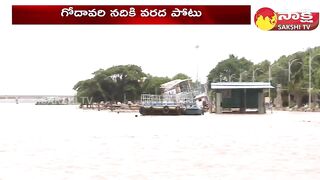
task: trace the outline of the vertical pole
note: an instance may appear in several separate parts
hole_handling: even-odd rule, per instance
[[[271,65],[269,65],[269,84],[271,84]],[[269,87],[268,91],[269,101],[269,106],[271,102],[271,91]]]
[[[246,112],[247,106],[247,89],[244,89],[244,112]]]
[[[311,106],[311,69],[312,67],[311,62],[312,64],[311,54],[309,57],[309,83],[308,94],[309,94],[308,101],[308,105],[310,109]]]
[[[265,113],[264,101],[263,90],[259,90],[258,93],[258,113],[261,114]]]
[[[199,65],[197,63],[197,67],[196,78],[196,83],[198,83],[198,71]]]
[[[255,80],[255,76],[254,78],[255,74],[255,70],[253,68],[253,70],[252,82],[256,81]]]
[[[222,113],[222,109],[221,105],[222,101],[222,96],[221,91],[217,91],[216,94],[216,112],[217,114],[221,114]]]
[[[199,61],[197,61],[196,72],[196,83],[199,83],[198,82],[198,77],[199,63],[198,65]],[[194,59],[198,59],[197,56],[198,53],[197,52],[200,46],[198,45],[195,46],[196,51],[195,49],[195,54],[196,58]],[[197,84],[195,85],[199,86]],[[198,88],[197,86],[196,88]]]
[[[291,104],[290,100],[291,102],[290,91],[289,86],[290,82],[291,68],[291,64],[289,60],[288,65],[288,106],[290,109],[290,102]]]

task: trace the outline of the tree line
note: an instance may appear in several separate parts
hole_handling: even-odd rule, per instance
[[[239,58],[233,55],[231,55],[226,59],[218,63],[216,67],[211,70],[208,76],[208,82],[233,82],[247,81],[266,82],[270,82],[275,87],[281,83],[282,87],[283,106],[288,106],[288,93],[293,100],[290,104],[291,107],[296,105],[301,106],[307,103],[308,99],[308,95],[309,83],[311,86],[312,98],[313,102],[317,101],[320,90],[320,47],[316,47],[314,48],[310,48],[305,51],[300,51],[286,56],[284,55],[273,62],[266,60],[256,64],[245,58]],[[273,90],[271,96],[273,100],[276,95],[275,90]],[[309,74],[309,68],[311,71]]]
[[[77,91],[78,102],[86,103],[101,102],[101,101],[120,102],[140,100],[141,93],[152,94],[160,94],[160,85],[175,79],[189,79],[190,77],[182,73],[177,74],[171,78],[167,77],[163,77],[153,76],[149,74],[144,73],[140,67],[136,65],[119,65],[104,69],[100,69],[94,72],[92,78],[85,80],[80,81],[72,88]]]
[[[212,82],[249,82],[253,81],[258,82],[270,82],[275,88],[278,84],[282,84],[282,90],[284,106],[289,104],[286,98],[289,92],[292,96],[293,103],[299,106],[306,104],[310,79],[312,88],[313,100],[317,100],[318,95],[320,91],[320,47],[314,48],[310,48],[305,51],[301,51],[288,55],[284,55],[274,61],[265,60],[256,64],[244,57],[240,58],[234,55],[229,55],[229,57],[219,62],[209,73],[207,77],[208,85]],[[172,78],[154,76],[144,73],[140,66],[132,65],[121,65],[115,66],[105,69],[100,69],[93,73],[93,77],[89,79],[80,81],[72,88],[77,91],[77,98],[90,97],[92,102],[111,101],[118,101],[122,102],[128,100],[134,101],[139,100],[142,93],[153,94],[160,94],[160,85],[175,79],[186,79],[190,78],[187,74],[179,73]],[[276,94],[274,89],[271,94],[273,99]],[[311,73],[309,73],[309,66],[311,60]],[[311,74],[311,79],[308,75]]]

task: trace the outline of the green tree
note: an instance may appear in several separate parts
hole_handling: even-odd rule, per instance
[[[253,70],[254,72],[254,76],[255,74],[254,81],[261,82],[268,82],[269,80],[269,67],[271,63],[269,62],[271,61],[265,60],[257,64],[252,66],[252,68],[248,71],[250,72],[251,82],[253,78]]]
[[[320,56],[315,56],[320,54],[320,47],[314,47],[316,48],[308,49],[305,51],[297,52],[287,56],[282,56],[272,65],[272,69],[273,85],[281,84],[286,91],[287,95],[289,91],[292,96],[293,94],[293,101],[296,105],[301,106],[307,102],[309,81],[309,56],[314,57],[312,63],[312,73],[311,77],[312,81],[312,86],[316,93],[320,86],[320,84],[316,82],[319,81],[319,76],[318,72],[320,67]],[[290,82],[288,76],[289,74],[289,64],[290,66]]]
[[[172,80],[181,79],[181,80],[185,79],[189,79],[191,78],[187,75],[182,73],[180,73],[176,74],[175,76],[173,76]]]
[[[125,99],[130,100],[136,100],[140,98],[141,90],[141,83],[140,83],[145,75],[142,70],[141,67],[134,65],[121,65],[117,66],[114,66],[105,70],[100,70],[94,73],[95,77],[100,85],[102,89],[102,90],[107,92],[107,94],[110,94],[109,99],[112,100],[121,101]]]
[[[228,82],[235,81],[241,81],[248,81],[249,77],[249,70],[252,69],[253,63],[250,61],[244,58],[239,58],[233,55],[229,55],[229,58],[219,62],[216,66],[216,67],[212,69],[207,77],[208,77],[208,82],[225,82],[230,81]]]
[[[142,89],[142,79],[146,76],[142,71],[141,67],[134,65],[121,65],[117,66],[114,66],[105,70],[104,69],[100,69],[93,73],[94,77],[88,80],[78,82],[74,88],[77,92],[77,96],[80,97],[85,96],[89,97],[93,97],[94,102],[105,101],[116,101],[131,100],[135,100],[139,99]]]
[[[167,77],[161,77],[153,76],[149,74],[148,74],[143,83],[143,87],[142,87],[144,95],[145,94],[160,94],[160,85],[165,83],[171,81],[171,79]]]
[[[77,91],[77,100],[82,104],[87,104],[87,105],[91,104],[95,102],[99,102],[104,100],[103,96],[100,90],[99,89],[97,81],[94,79],[86,79],[88,80],[80,81],[75,85],[73,89]]]

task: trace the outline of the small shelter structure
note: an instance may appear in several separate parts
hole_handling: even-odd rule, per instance
[[[264,96],[263,90],[266,89],[273,88],[270,83],[262,82],[220,82],[216,83],[211,83],[211,88],[215,93],[215,109],[216,113],[222,113],[226,111],[224,110],[232,111],[236,109],[240,112],[244,113],[247,112],[256,112],[260,114],[266,113],[265,107]]]

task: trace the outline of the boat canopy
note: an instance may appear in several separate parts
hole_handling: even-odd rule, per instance
[[[164,91],[167,91],[171,89],[175,88],[175,86],[176,86],[183,82],[187,81],[191,81],[191,79],[186,79],[180,80],[182,79],[175,79],[177,80],[173,80],[163,84],[159,87],[162,89],[164,89]]]

